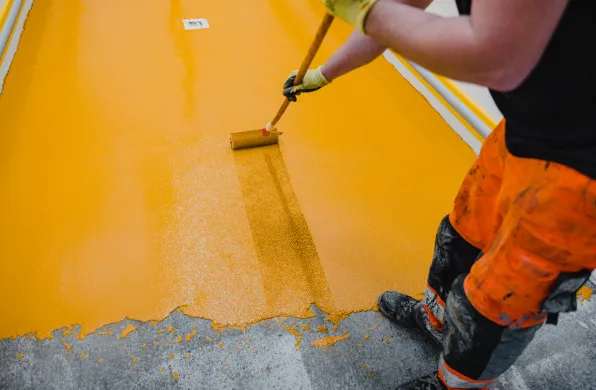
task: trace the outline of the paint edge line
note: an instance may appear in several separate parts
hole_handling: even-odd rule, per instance
[[[414,74],[391,50],[386,50],[383,55],[386,60],[422,95],[444,120],[474,152],[477,156],[479,154],[482,144],[481,140],[470,131],[466,126],[454,113],[447,105],[442,102],[437,95],[441,95],[436,91],[432,91],[425,85],[421,76]]]
[[[15,56],[24,28],[26,20],[33,5],[33,0],[25,0],[13,3],[13,10],[11,10],[14,20],[11,24],[10,34],[7,39],[6,44],[0,56],[0,95],[2,94],[5,81],[8,75],[10,68]],[[10,23],[11,16],[9,15],[6,22]],[[16,8],[19,11],[15,13]]]

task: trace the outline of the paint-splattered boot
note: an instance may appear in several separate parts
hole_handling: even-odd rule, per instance
[[[378,301],[379,311],[387,318],[398,325],[410,328],[415,328],[418,326],[416,322],[415,315],[416,305],[421,302],[407,295],[392,291],[387,291],[379,296]]]
[[[398,325],[413,329],[419,329],[433,341],[437,343],[441,343],[442,335],[430,323],[428,316],[424,309],[424,303],[413,298],[407,295],[392,291],[387,291],[380,295],[378,301],[379,311],[387,318]]]
[[[437,373],[433,373],[401,385],[396,388],[396,390],[445,390],[447,389],[438,378]]]

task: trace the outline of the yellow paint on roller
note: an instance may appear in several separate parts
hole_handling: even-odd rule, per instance
[[[338,336],[326,336],[313,341],[311,344],[316,347],[322,348],[325,347],[329,347],[334,345],[337,343],[347,339],[351,336],[347,334],[346,335]]]
[[[263,130],[252,130],[248,131],[238,132],[230,134],[230,138],[231,148],[234,150],[245,148],[249,148],[259,146],[273,145],[279,143],[279,138],[281,134],[276,132],[272,132],[269,134],[263,134]]]
[[[202,0],[84,2],[80,0],[47,0],[34,5],[0,99],[0,167],[2,171],[0,190],[0,310],[8,320],[0,322],[0,338],[35,332],[41,338],[66,324],[81,324],[81,336],[126,317],[142,321],[159,320],[179,306],[188,315],[210,319],[221,326],[241,326],[276,316],[311,317],[311,303],[341,319],[347,313],[374,308],[377,295],[388,288],[416,295],[422,291],[438,222],[449,211],[459,184],[475,155],[389,63],[380,60],[291,105],[278,127],[284,134],[279,145],[235,151],[230,150],[228,134],[266,125],[283,100],[279,90],[289,71],[298,67],[324,14],[323,5],[306,2],[217,2]],[[334,24],[314,63],[318,66],[351,32],[343,22]],[[181,19],[195,14],[205,15],[213,28],[184,32]]]

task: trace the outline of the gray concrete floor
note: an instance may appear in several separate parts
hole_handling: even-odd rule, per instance
[[[0,389],[156,389],[173,388],[196,389],[392,389],[402,382],[433,371],[440,351],[419,333],[402,329],[381,318],[378,312],[355,313],[340,323],[336,332],[321,311],[312,319],[277,318],[258,323],[245,329],[214,330],[210,321],[188,317],[178,310],[162,321],[154,323],[125,320],[119,323],[108,325],[81,340],[77,328],[70,329],[70,334],[62,335],[66,329],[54,331],[52,340],[38,340],[28,336],[0,341]],[[515,366],[504,375],[496,388],[501,390],[552,389],[596,389],[596,301],[580,303],[578,312],[563,316],[558,326],[545,326]],[[327,335],[314,331],[321,325],[327,325],[331,335],[350,335],[347,339],[327,348],[312,346],[312,342]],[[297,329],[302,336],[300,347],[295,346],[298,338],[285,327],[307,325],[311,330]],[[120,334],[129,323],[137,328],[126,337],[120,339]]]

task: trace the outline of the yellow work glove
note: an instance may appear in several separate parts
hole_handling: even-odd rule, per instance
[[[364,25],[369,12],[377,0],[322,0],[329,13],[353,25],[361,30],[365,34]]]
[[[298,71],[296,70],[292,71],[290,75],[284,84],[283,93],[289,101],[296,102],[297,100],[296,96],[300,95],[303,92],[313,92],[325,86],[330,83],[321,72],[321,67],[314,70],[308,70],[305,75],[301,84],[295,86],[294,83]]]

